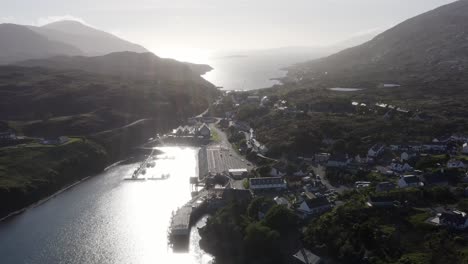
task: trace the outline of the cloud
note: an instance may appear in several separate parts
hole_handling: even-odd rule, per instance
[[[64,15],[60,16],[53,16],[41,17],[37,20],[36,24],[39,26],[41,26],[55,22],[65,20],[70,20],[79,22],[86,25],[90,26],[92,26],[87,23],[82,18],[76,17],[72,15]]]

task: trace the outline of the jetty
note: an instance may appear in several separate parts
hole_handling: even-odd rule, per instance
[[[155,165],[154,155],[155,149],[152,149],[151,153],[149,155],[140,165],[133,173],[131,177],[127,178],[124,179],[127,180],[146,180],[146,178],[142,178],[138,176],[142,175],[145,175],[146,173],[146,169],[152,167],[156,166]]]
[[[172,247],[175,251],[187,251],[190,238],[190,231],[192,226],[202,217],[208,214],[212,214],[225,205],[231,202],[235,201],[239,202],[251,199],[251,194],[249,190],[229,189],[219,188],[207,190],[205,189],[199,192],[199,194],[193,197],[190,201],[173,213],[168,232],[169,234],[169,240]]]

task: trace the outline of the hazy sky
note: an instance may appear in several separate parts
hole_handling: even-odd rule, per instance
[[[0,22],[41,25],[62,18],[72,18],[84,21],[90,25],[99,28],[143,45],[156,53],[168,53],[172,50],[190,49],[194,50],[257,49],[287,46],[302,46],[325,45],[366,33],[385,29],[413,16],[455,0],[236,0],[72,0],[0,0]]]

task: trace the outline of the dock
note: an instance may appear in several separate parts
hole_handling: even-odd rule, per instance
[[[188,250],[188,245],[190,238],[190,231],[193,224],[203,216],[214,211],[222,206],[222,196],[224,192],[224,189],[217,189],[213,190],[202,190],[197,196],[193,197],[190,201],[180,208],[173,214],[168,232],[169,234],[169,240],[174,250],[179,251],[184,251]]]
[[[174,214],[174,215],[172,219],[171,226],[171,235],[174,236],[189,236],[190,234],[190,220],[192,212],[192,208],[190,205],[186,205],[182,207]]]

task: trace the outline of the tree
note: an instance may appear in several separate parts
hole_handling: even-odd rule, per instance
[[[280,205],[275,205],[269,210],[265,216],[264,221],[265,225],[273,229],[279,231],[282,235],[292,231],[296,230],[298,226],[298,220],[296,215],[292,211],[285,207]]]

